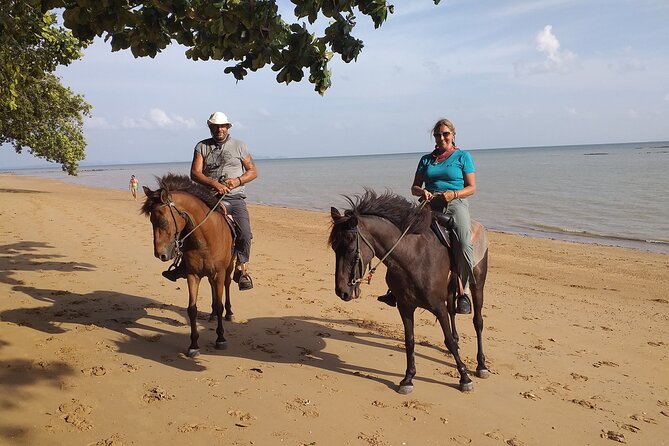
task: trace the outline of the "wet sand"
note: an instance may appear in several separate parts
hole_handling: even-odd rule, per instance
[[[24,176],[0,175],[0,444],[160,445],[164,444],[289,445],[556,445],[669,444],[669,256],[624,249],[491,233],[490,263],[484,311],[486,357],[493,376],[486,380],[473,377],[474,392],[457,391],[458,375],[434,317],[421,309],[416,313],[417,371],[412,395],[395,393],[405,367],[402,327],[397,311],[376,301],[375,296],[386,291],[381,268],[358,300],[343,303],[333,293],[334,254],[327,246],[329,214],[263,206],[251,206],[254,240],[251,268],[255,286],[251,291],[233,291],[234,322],[225,322],[228,349],[214,349],[215,325],[207,320],[211,302],[208,283],[200,285],[200,357],[188,359],[187,285],[167,281],[159,274],[167,265],[153,257],[151,225],[128,192],[89,188]],[[470,316],[459,316],[460,351],[468,367],[475,369],[476,340]]]

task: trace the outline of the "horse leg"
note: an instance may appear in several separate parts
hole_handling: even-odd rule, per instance
[[[407,362],[405,375],[399,385],[398,393],[403,394],[408,394],[412,392],[413,388],[412,380],[416,373],[414,350],[415,346],[414,331],[414,316],[415,308],[409,308],[398,301],[398,307],[404,328],[406,360]]]
[[[473,284],[471,288],[474,310],[474,315],[473,322],[477,338],[477,366],[476,375],[481,378],[486,378],[490,377],[490,372],[485,363],[485,356],[483,350],[483,337],[482,339],[483,325],[482,310],[484,299],[484,287],[487,270],[487,252],[482,261],[475,267],[474,271],[476,279],[476,284]]]
[[[229,273],[226,273],[225,281],[223,286],[225,293],[225,312],[224,321],[232,321],[234,313],[233,313],[231,305],[230,290],[230,285],[232,281]],[[215,298],[212,297],[212,311],[209,318],[209,322],[214,321],[217,315],[215,305]]]
[[[189,304],[187,310],[190,322],[191,332],[191,342],[187,354],[190,358],[199,355],[198,339],[199,335],[197,329],[197,298],[200,281],[200,277],[189,274],[187,277],[189,297]]]
[[[221,350],[227,348],[227,343],[224,336],[223,319],[223,304],[222,299],[224,284],[218,277],[215,279],[209,278],[212,291],[212,305],[215,310],[217,318],[217,330],[216,328],[217,337],[215,345],[217,349]]]
[[[225,277],[224,283],[225,297],[225,321],[233,321],[233,314],[231,303],[230,290],[230,286],[232,281],[230,271],[227,271]]]
[[[439,321],[445,337],[445,342],[446,346],[456,362],[456,366],[460,374],[460,390],[464,392],[473,390],[473,384],[468,374],[466,366],[462,361],[459,355],[459,348],[458,343],[453,337],[448,317],[447,316],[448,311],[445,305],[440,305],[438,308],[434,309],[434,313]]]
[[[456,309],[455,298],[457,295],[459,290],[458,287],[458,282],[457,275],[452,271],[448,274],[450,275],[448,283],[446,302],[446,306],[449,317],[452,336],[457,345],[459,342],[459,336],[456,327]]]
[[[456,325],[456,317],[455,310],[451,311],[450,309],[448,310],[451,328],[451,333],[454,340],[457,346],[458,345],[459,347],[459,336],[457,332]]]
[[[456,344],[459,345],[459,335],[457,331],[456,324],[456,312],[455,297],[457,293],[450,288],[449,286],[449,290],[446,303],[448,313],[449,317],[451,330],[451,334]]]

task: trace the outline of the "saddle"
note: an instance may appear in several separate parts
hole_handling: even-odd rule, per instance
[[[226,200],[221,200],[218,207],[217,206],[216,211],[222,214],[226,222],[231,230],[233,239],[233,247],[234,247],[237,234],[240,230],[238,223],[234,220],[231,214],[231,204]]]
[[[451,252],[452,241],[451,239],[454,235],[453,231],[454,225],[452,217],[437,211],[433,211],[433,218],[431,228],[441,243]],[[474,265],[478,264],[483,258],[488,248],[489,243],[487,237],[487,232],[484,226],[478,221],[471,219],[471,239],[474,249]]]

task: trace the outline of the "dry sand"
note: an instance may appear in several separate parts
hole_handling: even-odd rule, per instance
[[[492,233],[485,309],[485,348],[492,376],[485,381],[474,377],[474,392],[461,394],[452,358],[445,351],[438,324],[428,312],[417,311],[417,373],[414,393],[404,396],[394,391],[405,369],[402,328],[397,310],[380,304],[374,297],[386,290],[381,270],[359,299],[345,304],[333,292],[333,254],[326,245],[329,214],[262,206],[251,206],[255,238],[251,265],[255,289],[233,293],[234,322],[225,322],[228,350],[214,350],[215,324],[207,321],[210,300],[207,282],[201,285],[200,356],[192,360],[183,355],[189,343],[186,282],[170,283],[159,274],[167,265],[153,257],[151,225],[127,192],[89,188],[22,176],[0,175],[0,444],[39,445],[164,445],[169,444],[284,445],[611,445],[617,442],[640,445],[669,445],[669,256],[629,250]],[[458,317],[462,353],[467,365],[475,367],[475,337],[470,317]]]

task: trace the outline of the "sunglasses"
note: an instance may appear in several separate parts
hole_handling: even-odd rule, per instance
[[[443,137],[445,140],[450,134],[451,136],[451,132],[450,131],[440,132],[442,133],[437,132],[433,133],[433,135],[435,139],[441,137]]]

